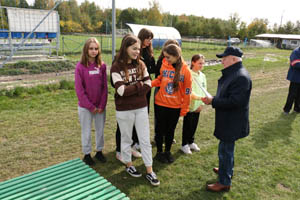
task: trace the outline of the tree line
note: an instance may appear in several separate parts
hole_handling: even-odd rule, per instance
[[[149,4],[149,8],[145,9],[128,8],[126,9],[116,9],[116,17],[117,29],[122,29],[127,28],[126,23],[143,24],[161,26],[171,26],[176,28],[182,36],[197,36],[205,38],[212,38],[225,39],[229,37],[237,37],[243,40],[245,38],[252,39],[256,34],[267,33],[290,34],[300,34],[300,20],[296,21],[296,23],[289,21],[282,25],[275,24],[271,26],[267,19],[262,19],[256,18],[249,24],[243,22],[237,13],[231,14],[228,19],[212,18],[206,18],[202,16],[188,15],[174,15],[162,12],[158,1],[152,0]],[[77,0],[69,0],[61,3],[56,10],[58,11],[60,18],[60,22],[61,32],[66,33],[82,33],[102,33],[111,34],[112,10],[108,8],[104,9],[94,3],[86,0],[79,5]],[[29,5],[26,0],[0,0],[2,6],[38,9],[51,9],[55,4],[55,0],[35,0],[32,6]],[[6,20],[0,19],[0,23],[6,23],[4,26],[7,26],[7,22],[2,22]],[[5,12],[2,16],[0,12],[0,18],[5,18]]]

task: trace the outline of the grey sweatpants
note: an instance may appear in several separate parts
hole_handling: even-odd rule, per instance
[[[141,149],[142,158],[146,167],[152,166],[152,147],[150,141],[150,131],[148,114],[147,107],[138,109],[125,111],[116,111],[116,118],[120,128],[121,136],[121,155],[125,163],[131,162],[132,161],[131,157],[132,131],[134,124],[136,129],[140,147]]]
[[[96,151],[102,151],[102,150],[104,146],[104,126],[106,117],[106,113],[105,109],[102,113],[98,113],[94,114],[87,109],[78,106],[78,112],[81,128],[82,149],[83,152],[86,156],[86,154],[90,154],[92,150],[91,139],[91,134],[92,122],[94,119],[95,123],[95,127]]]

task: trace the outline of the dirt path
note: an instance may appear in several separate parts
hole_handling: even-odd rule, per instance
[[[72,71],[68,71],[56,73],[48,73],[31,75],[27,75],[7,76],[0,76],[0,89],[11,89],[18,86],[25,87],[30,87],[41,84],[49,84],[58,82],[61,80],[74,80],[74,70],[70,70]]]

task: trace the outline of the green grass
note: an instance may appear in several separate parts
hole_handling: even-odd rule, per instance
[[[177,143],[171,148],[176,160],[172,165],[162,164],[154,161],[153,167],[161,182],[161,186],[154,188],[144,178],[133,178],[126,174],[124,166],[115,159],[115,132],[116,126],[113,90],[109,85],[109,92],[105,130],[105,147],[104,152],[109,162],[103,164],[98,162],[94,169],[132,199],[186,199],[197,200],[201,199],[210,200],[222,199],[241,200],[268,200],[272,199],[288,200],[299,199],[300,193],[299,172],[300,152],[300,115],[293,113],[287,116],[281,114],[287,95],[289,82],[285,80],[288,68],[287,59],[291,51],[272,49],[258,49],[244,48],[245,55],[244,64],[250,72],[253,82],[253,87],[250,104],[250,127],[251,131],[249,136],[236,142],[235,163],[233,185],[230,193],[213,193],[205,191],[205,184],[216,181],[217,177],[212,170],[218,163],[217,151],[218,140],[213,137],[214,123],[214,111],[209,105],[202,111],[196,135],[196,142],[202,150],[189,156],[184,155],[180,152],[182,120],[178,123],[175,136]],[[28,94],[24,96],[14,97],[0,96],[0,182],[59,163],[79,157],[82,158],[80,132],[77,110],[77,100],[74,90],[66,89],[46,91],[39,94]],[[221,74],[221,65],[204,68],[204,72],[207,76],[209,93],[215,94],[218,79]],[[145,168],[141,159],[135,159],[134,163],[141,172],[145,173]],[[220,50],[199,51],[211,59]],[[151,103],[150,121],[151,125],[151,138],[153,141],[153,103]],[[196,51],[189,50],[183,53],[190,58]],[[278,59],[275,61],[263,61],[270,57]],[[153,147],[153,156],[157,148]]]

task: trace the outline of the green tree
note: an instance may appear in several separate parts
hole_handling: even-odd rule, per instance
[[[232,37],[236,37],[238,34],[238,26],[240,23],[240,18],[238,14],[236,13],[232,14],[231,14],[228,21],[229,23],[229,32],[228,34]]]
[[[284,33],[287,34],[293,34],[295,29],[295,28],[294,24],[290,21],[288,21],[283,27]]]
[[[245,22],[241,22],[239,27],[238,36],[241,40],[244,40],[247,36],[248,38],[247,26]]]
[[[155,0],[151,1],[153,2],[149,2],[150,8],[148,11],[147,19],[147,23],[150,25],[155,25],[159,26],[162,25],[162,21],[163,17],[160,11],[160,7],[158,2]]]
[[[46,0],[35,0],[33,6],[33,8],[38,9],[47,9],[48,5],[47,3],[49,2]]]
[[[266,19],[260,19],[256,18],[248,25],[247,30],[249,39],[251,39],[255,37],[255,35],[265,33],[268,31],[267,24],[268,26],[268,20]]]
[[[81,15],[79,7],[76,0],[69,0],[68,2],[70,9],[70,13],[72,17],[72,21],[79,23],[80,23],[80,15]]]
[[[120,14],[118,24],[117,22],[117,27],[122,28],[124,28],[126,25],[126,23],[133,23],[133,24],[137,23],[137,19],[139,18],[140,14],[138,10],[134,8],[129,8],[122,10]]]
[[[58,6],[58,10],[57,8],[60,18],[61,21],[68,21],[72,20],[71,9],[68,3],[69,2],[63,2]]]
[[[26,0],[20,0],[19,3],[18,7],[23,8],[29,8],[29,6]]]

